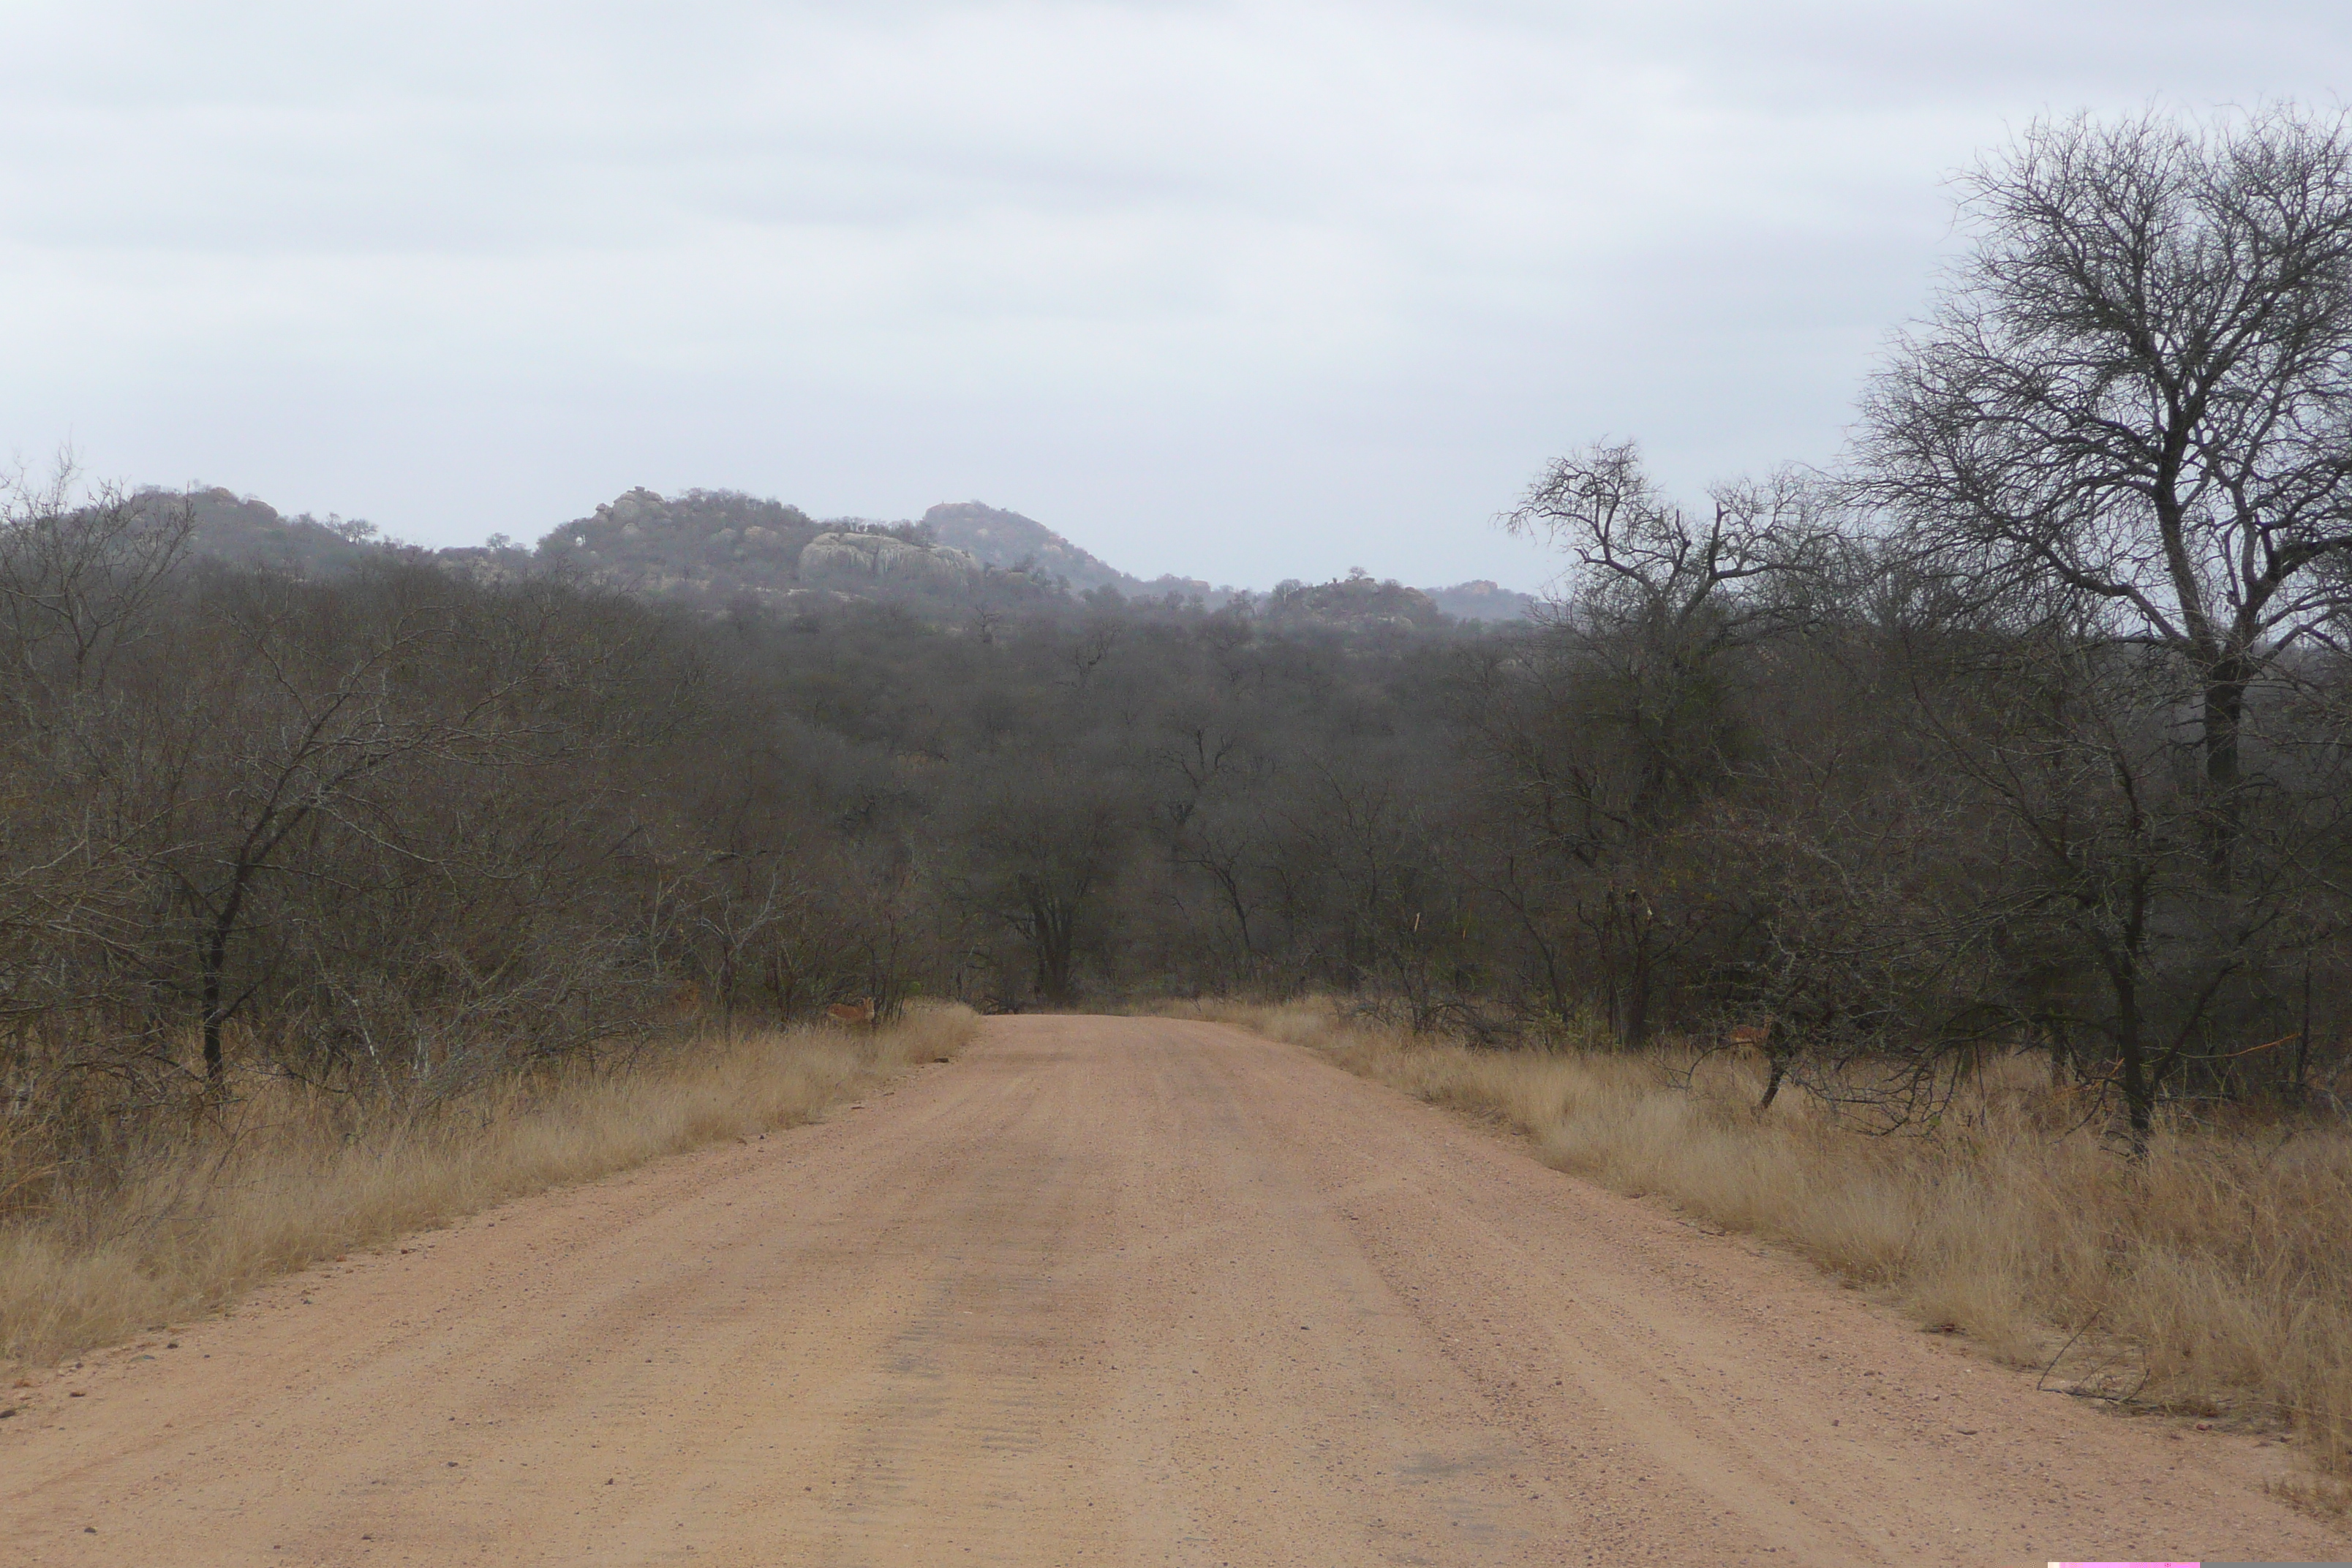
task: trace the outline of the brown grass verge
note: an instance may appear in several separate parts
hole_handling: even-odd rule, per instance
[[[270,1277],[532,1193],[593,1179],[719,1141],[806,1121],[829,1104],[867,1090],[911,1065],[950,1056],[971,1039],[978,1020],[968,1008],[928,1006],[880,1029],[801,1028],[690,1040],[627,1072],[568,1069],[501,1083],[429,1107],[354,1121],[351,1104],[280,1079],[265,1081],[239,1101],[228,1124],[209,1118],[148,1139],[121,1181],[0,1222],[0,1362],[47,1362],[215,1308]]]
[[[1999,1357],[2084,1396],[2297,1435],[2324,1479],[2307,1500],[2340,1504],[2352,1467],[2352,1133],[2343,1127],[2250,1122],[2225,1129],[2169,1118],[2143,1165],[2118,1157],[2035,1061],[1992,1064],[1932,1134],[1870,1137],[1800,1091],[1785,1089],[1769,1114],[1757,1114],[1760,1064],[1688,1051],[1642,1053],[1476,1050],[1347,1018],[1326,1001],[1269,1005],[1202,1001],[1161,1010],[1233,1024],[1318,1050],[1340,1066],[1430,1101],[1496,1119],[1527,1136],[1546,1163],[1633,1195],[1660,1194],[1697,1218],[1790,1244],[1842,1280],[1871,1289],[1934,1328],[1968,1333]]]

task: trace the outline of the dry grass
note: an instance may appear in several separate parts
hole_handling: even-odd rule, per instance
[[[940,1005],[874,1031],[808,1028],[695,1040],[627,1073],[569,1071],[501,1084],[426,1109],[354,1121],[352,1105],[278,1079],[257,1089],[237,1106],[233,1128],[210,1120],[151,1130],[130,1155],[129,1176],[101,1191],[64,1192],[42,1208],[0,1220],[0,1361],[47,1361],[215,1308],[264,1279],[362,1246],[441,1223],[520,1195],[591,1179],[712,1142],[797,1123],[916,1063],[952,1055],[970,1039],[978,1020],[967,1008]],[[0,1194],[24,1179],[0,1146]]]
[[[2012,1363],[2042,1369],[2073,1339],[2051,1376],[2075,1390],[2151,1407],[2299,1433],[2324,1475],[2352,1476],[2352,1134],[2344,1128],[2253,1124],[2223,1131],[2176,1120],[2164,1126],[2144,1166],[2117,1157],[2033,1062],[1996,1065],[1931,1135],[1870,1137],[1788,1089],[1769,1115],[1756,1114],[1761,1064],[1714,1056],[1689,1075],[1693,1055],[1478,1051],[1344,1019],[1328,1004],[1311,1001],[1273,1006],[1204,1002],[1178,1009],[1313,1047],[1350,1069],[1429,1100],[1498,1119],[1528,1137],[1545,1162],[1632,1194],[1662,1194],[1695,1216],[1791,1244],[1834,1275],[1901,1304],[1928,1325],[1965,1331]]]

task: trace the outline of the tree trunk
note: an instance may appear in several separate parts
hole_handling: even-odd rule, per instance
[[[1612,980],[1612,1022],[1622,1047],[1636,1050],[1649,1044],[1653,1025],[1653,953],[1647,941],[1650,921],[1648,907],[1637,890],[1629,890],[1611,900],[1610,920],[1622,934],[1622,980]]]
[[[2311,1038],[2312,1000],[2312,968],[2310,955],[2305,952],[2302,986],[2302,1016],[2294,1059],[2289,1096],[2295,1104],[2302,1104],[2307,1097],[2307,1074]]]
[[[1649,1043],[1652,1031],[1651,1007],[1652,991],[1646,951],[1637,946],[1632,974],[1622,994],[1622,1014],[1620,1024],[1621,1044],[1628,1049],[1640,1049]]]
[[[1031,906],[1032,938],[1035,955],[1037,985],[1047,1001],[1059,1005],[1066,1004],[1074,997],[1073,979],[1076,911],[1055,899],[1034,900]]]
[[[222,1041],[223,1028],[231,1008],[225,999],[225,976],[227,949],[240,917],[243,899],[255,868],[253,861],[242,858],[236,868],[227,896],[214,918],[202,957],[200,1014],[206,1081],[215,1092],[225,1084],[225,1058]]]
[[[2237,795],[2242,780],[2241,733],[2248,679],[2243,661],[2231,658],[2211,668],[2205,680],[2201,729],[2208,796],[2208,852],[2215,879],[2226,879],[2239,831]]]
[[[2136,1160],[2145,1160],[2151,1141],[2157,1085],[2148,1070],[2137,1009],[2136,988],[2127,977],[2118,977],[2114,981],[2118,1002],[2116,1035],[2119,1056],[2119,1076],[2126,1104],[2131,1155]]]
[[[2208,678],[2204,693],[2203,732],[2207,781],[2218,796],[2234,790],[2241,780],[2240,734],[2247,681],[2238,660],[2230,660],[2216,668]]]
[[[222,1088],[225,1079],[225,1059],[223,1036],[225,1018],[223,970],[225,962],[225,936],[216,932],[205,952],[201,984],[200,1018],[205,1071],[208,1084],[215,1092]]]

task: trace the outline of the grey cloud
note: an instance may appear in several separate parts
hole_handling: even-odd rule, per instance
[[[2189,5],[1539,5],[1465,4],[317,6],[31,5],[0,68],[0,343],[20,373],[0,396],[0,428],[20,448],[73,437],[100,470],[137,479],[206,479],[437,541],[538,531],[631,484],[740,486],[825,510],[891,514],[973,494],[1041,516],[1123,566],[1259,583],[1363,564],[1423,581],[1540,578],[1549,563],[1486,526],[1548,454],[1601,433],[1642,437],[1678,484],[1832,451],[1876,343],[1922,302],[1952,237],[1944,175],[2042,109],[2331,93],[2347,55],[2333,13],[2291,5],[2223,30]]]

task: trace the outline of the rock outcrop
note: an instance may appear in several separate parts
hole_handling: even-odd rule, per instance
[[[803,613],[848,602],[892,601],[945,616],[969,614],[976,599],[994,607],[1087,604],[1214,610],[1239,602],[1271,623],[1353,630],[1438,626],[1451,618],[1502,623],[1526,615],[1538,600],[1483,580],[1425,592],[1361,574],[1318,585],[1288,581],[1264,596],[1170,575],[1147,582],[1117,570],[1033,519],[973,501],[933,506],[919,521],[888,523],[846,517],[818,521],[797,508],[736,491],[692,489],[671,497],[638,486],[551,530],[531,549],[497,534],[486,544],[426,552],[386,540],[366,522],[281,515],[259,500],[222,489],[138,492],[137,505],[193,521],[195,553],[302,575],[329,576],[352,569],[390,549],[433,560],[482,581],[509,582],[552,569],[714,612],[751,602]]]
[[[1376,580],[1359,570],[1347,578],[1313,585],[1286,581],[1269,595],[1265,614],[1275,624],[1304,625],[1347,630],[1433,628],[1447,619],[1428,594],[1391,580]]]
[[[803,584],[842,585],[856,581],[951,589],[968,584],[982,576],[982,564],[968,552],[944,545],[925,545],[887,534],[868,532],[829,532],[817,535],[802,550],[798,574]]]

